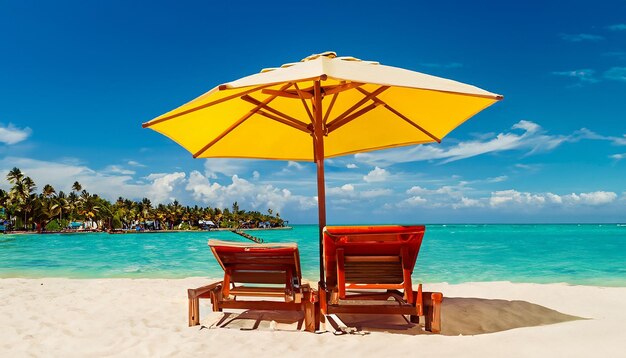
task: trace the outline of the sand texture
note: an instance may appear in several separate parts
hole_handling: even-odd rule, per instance
[[[557,284],[517,284],[504,282],[468,283],[459,285],[425,284],[425,290],[443,292],[445,297],[442,309],[442,335],[433,335],[397,316],[364,316],[344,315],[339,318],[350,327],[356,327],[361,334],[336,336],[332,332],[314,334],[298,331],[302,324],[300,315],[271,312],[233,312],[224,314],[211,312],[209,301],[201,301],[201,326],[187,327],[187,289],[210,283],[208,279],[194,278],[173,280],[159,279],[82,279],[43,278],[39,279],[0,279],[0,357],[42,356],[73,357],[130,356],[189,356],[216,354],[222,357],[245,356],[306,356],[319,355],[340,357],[408,355],[455,357],[527,357],[550,356],[579,357],[626,357],[626,287],[611,288]]]

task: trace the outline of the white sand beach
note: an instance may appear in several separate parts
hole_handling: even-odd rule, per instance
[[[339,357],[409,355],[455,357],[528,357],[551,356],[576,357],[624,357],[626,353],[626,287],[611,288],[557,284],[517,284],[505,282],[468,283],[459,285],[425,284],[425,290],[443,292],[445,297],[442,310],[443,330],[441,335],[429,334],[397,317],[387,316],[341,317],[346,324],[357,327],[370,334],[336,336],[332,333],[314,334],[296,331],[298,317],[276,316],[269,312],[262,314],[265,320],[245,319],[246,315],[229,315],[220,324],[226,328],[210,328],[225,315],[210,312],[210,301],[201,301],[202,326],[187,327],[187,289],[209,283],[208,279],[68,279],[56,278],[26,279],[0,279],[0,356],[5,357],[43,356],[85,357],[120,356],[192,356],[213,354],[225,357],[236,356],[307,356],[318,355]]]

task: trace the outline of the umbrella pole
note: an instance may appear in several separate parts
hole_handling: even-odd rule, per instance
[[[313,108],[314,126],[314,132],[313,134],[315,161],[317,169],[318,208],[319,232],[319,246],[320,268],[320,282],[319,280],[320,289],[325,289],[323,241],[323,230],[326,225],[325,184],[324,173],[324,133],[322,119],[322,106],[321,85],[319,80],[314,82],[314,104]]]

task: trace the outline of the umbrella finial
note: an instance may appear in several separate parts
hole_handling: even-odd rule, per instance
[[[336,58],[337,56],[336,52],[331,51],[328,51],[317,54],[314,54],[307,57],[301,60],[301,62],[305,62],[307,61],[314,60],[322,56],[330,58]]]

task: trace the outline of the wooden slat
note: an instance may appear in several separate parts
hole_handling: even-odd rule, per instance
[[[345,262],[347,263],[358,262],[396,262],[396,263],[400,262],[400,257],[398,256],[356,256],[350,255],[352,256],[345,256]]]
[[[285,295],[285,287],[256,287],[242,286],[238,286],[230,289],[230,293],[233,295],[251,296],[270,297],[281,297]]]
[[[259,271],[247,271],[233,270],[231,277],[232,281],[238,283],[244,283],[267,284],[284,284],[286,277],[286,271],[265,271],[267,270]]]
[[[274,301],[250,301],[242,300],[234,301],[232,300],[228,301],[229,300],[221,302],[221,308],[239,309],[262,310],[278,310],[297,311],[301,311],[303,308],[303,303],[288,302]]]

